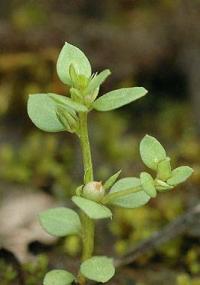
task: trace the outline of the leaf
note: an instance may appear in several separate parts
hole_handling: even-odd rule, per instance
[[[142,97],[147,94],[147,90],[142,87],[135,87],[131,88],[124,88],[112,91],[107,93],[96,100],[93,104],[94,109],[98,110],[99,111],[108,111],[116,109],[132,102]]]
[[[167,158],[158,163],[157,170],[157,178],[162,180],[165,181],[169,178],[171,177],[172,170],[171,169],[170,158],[167,157]]]
[[[78,82],[78,77],[79,77],[77,73],[76,72],[75,68],[74,68],[73,64],[70,64],[69,69],[69,74],[72,82],[74,86],[76,86]]]
[[[181,166],[177,168],[172,171],[172,174],[171,179],[170,177],[167,181],[167,183],[170,185],[175,186],[185,181],[190,177],[193,172],[193,169],[191,167],[185,166]]]
[[[71,85],[72,83],[69,72],[69,69],[70,65],[73,65],[76,71],[79,75],[84,75],[89,78],[91,75],[91,68],[89,60],[87,58],[83,52],[78,48],[68,43],[65,43],[59,55],[57,62],[57,73],[61,81],[65,84]]]
[[[60,207],[56,208],[50,209],[39,214],[39,216],[40,222],[45,231],[51,235],[58,237],[61,237],[72,234],[76,234],[80,232],[81,228],[81,224],[80,219],[77,213],[73,210],[68,208],[63,207]]]
[[[157,194],[156,189],[154,183],[154,181],[151,175],[145,172],[142,172],[140,175],[140,177],[141,185],[144,191],[151,197],[155,198]]]
[[[75,279],[74,275],[67,271],[63,270],[53,270],[49,272],[45,275],[45,277],[43,283],[43,285],[68,285],[72,284],[72,283]]]
[[[141,191],[134,193],[121,197],[114,199],[111,202],[111,204],[126,208],[136,208],[141,206],[147,203],[150,199],[149,195],[147,195],[144,191]],[[139,187],[141,185],[140,183],[140,179],[132,177],[126,177],[128,178],[123,178],[116,182],[111,189],[110,192],[111,193],[122,191],[126,190],[127,189]]]
[[[142,140],[140,144],[140,154],[143,161],[145,165],[149,167],[150,169],[157,170],[158,163],[163,160],[166,159],[166,153],[164,148],[163,147],[156,138],[152,137],[153,136],[146,135]]]
[[[65,107],[59,106],[57,109],[56,113],[59,120],[64,126],[66,130],[72,133],[76,132],[78,130],[79,124],[78,118],[75,113],[68,112]]]
[[[64,106],[67,106],[73,109],[78,112],[86,112],[88,111],[87,107],[80,103],[76,102],[70,98],[65,96],[63,96],[53,93],[48,93],[48,96],[56,103],[60,104]]]
[[[107,69],[103,71],[97,75],[91,80],[87,89],[87,93],[89,94],[95,91],[106,79],[111,73],[110,70]]]
[[[56,113],[57,104],[47,95],[49,94],[33,94],[35,95],[30,95],[28,101],[28,114],[33,123],[40,129],[44,131],[51,132],[55,132],[62,131],[66,130],[62,123],[58,120]]]
[[[97,219],[110,218],[112,217],[112,213],[109,208],[106,207],[94,201],[89,200],[81,197],[75,196],[73,196],[72,199],[73,202],[83,211],[92,219]]]
[[[107,179],[103,185],[104,189],[107,190],[111,188],[118,178],[121,172],[121,170],[119,170],[119,171]]]
[[[83,275],[87,278],[91,280],[104,283],[111,279],[115,273],[115,269],[113,264],[113,260],[110,258],[103,256],[95,256],[89,259],[88,259],[81,264],[80,270]]]

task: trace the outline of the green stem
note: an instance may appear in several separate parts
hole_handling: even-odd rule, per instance
[[[80,131],[79,135],[81,144],[83,158],[84,172],[84,182],[85,184],[91,181],[93,181],[93,170],[91,154],[89,139],[88,135],[87,118],[87,113],[81,113],[79,114],[80,122]]]
[[[142,190],[141,186],[137,186],[139,187],[131,188],[127,189],[122,191],[116,192],[111,193],[106,195],[102,200],[101,202],[102,204],[106,204],[110,202],[111,200],[122,197],[126,196],[130,194],[138,192]]]
[[[93,181],[93,170],[91,154],[89,139],[88,135],[87,118],[87,113],[81,113],[79,114],[80,122],[80,128],[79,137],[80,139],[83,158],[84,174],[84,184],[89,183],[87,182]],[[82,238],[83,246],[82,261],[83,261],[91,257],[93,253],[94,247],[94,221],[87,216],[84,212],[81,212],[82,223],[83,231]],[[83,285],[87,284],[85,278],[81,275],[80,274],[79,280],[79,284]]]

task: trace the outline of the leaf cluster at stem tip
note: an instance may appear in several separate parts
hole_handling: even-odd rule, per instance
[[[96,73],[92,74],[90,62],[89,61],[83,52],[76,47],[66,42],[61,51],[57,61],[57,73],[61,81],[70,87],[69,97],[52,93],[42,94],[33,94],[29,96],[28,105],[28,113],[30,118],[35,125],[43,131],[52,132],[66,131],[79,134],[80,129],[79,116],[79,112],[88,112],[94,109],[98,111],[107,111],[116,109],[132,102],[146,95],[147,91],[143,87],[123,88],[109,92],[98,98],[97,97],[99,93],[100,87],[111,73],[110,70],[106,69],[98,74]]]
[[[57,62],[57,74],[63,84],[68,85],[69,89],[69,96],[65,96],[52,93],[43,93],[30,95],[28,101],[28,114],[33,123],[41,130],[49,132],[53,132],[66,131],[77,134],[80,140],[83,154],[84,174],[84,184],[77,188],[72,198],[72,202],[78,207],[82,214],[81,216],[74,210],[64,207],[57,207],[40,213],[39,218],[41,225],[46,232],[52,236],[61,237],[69,235],[78,235],[83,241],[84,252],[79,272],[77,276],[65,270],[53,270],[47,273],[43,282],[44,285],[68,285],[81,280],[81,284],[85,284],[85,278],[95,281],[105,283],[114,275],[115,271],[112,259],[104,256],[92,256],[93,249],[94,221],[99,219],[112,218],[112,212],[111,207],[114,206],[133,209],[145,205],[151,198],[155,198],[159,192],[164,192],[169,191],[181,183],[187,180],[194,170],[187,166],[182,166],[172,169],[170,158],[168,157],[164,148],[157,139],[151,136],[147,135],[143,138],[140,144],[140,152],[141,158],[144,163],[150,170],[156,172],[154,177],[149,173],[145,171],[141,172],[139,177],[127,177],[119,179],[121,170],[111,175],[105,182],[93,181],[93,172],[89,141],[87,131],[87,113],[94,109],[101,112],[117,109],[138,99],[146,95],[148,91],[142,87],[123,88],[109,92],[99,97],[100,88],[103,83],[111,73],[110,70],[106,69],[99,73],[92,73],[91,65],[88,59],[82,51],[69,43],[65,43],[59,55]]]

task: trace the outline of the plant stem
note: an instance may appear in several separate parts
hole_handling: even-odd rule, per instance
[[[81,113],[79,114],[80,122],[80,136],[79,134],[81,145],[83,158],[84,172],[84,182],[85,184],[91,181],[93,181],[93,170],[91,154],[89,139],[88,135],[87,118],[87,113]]]
[[[91,154],[89,139],[88,134],[87,117],[87,113],[79,113],[80,123],[80,130],[79,137],[80,139],[83,158],[84,174],[84,184],[89,183],[87,182],[93,181],[93,170]],[[83,231],[82,238],[83,246],[82,261],[83,261],[91,257],[93,252],[94,246],[94,221],[87,216],[84,212],[81,212],[82,224]],[[84,276],[80,275],[79,278],[79,284],[84,285],[86,284],[86,280],[85,280]]]
[[[141,186],[137,186],[139,187],[131,188],[127,189],[122,191],[116,192],[111,193],[106,195],[102,200],[101,202],[102,204],[106,204],[110,202],[111,200],[122,197],[126,196],[130,194],[138,192],[142,190]]]

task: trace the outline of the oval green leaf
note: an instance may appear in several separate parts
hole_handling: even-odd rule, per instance
[[[153,198],[155,198],[157,194],[156,189],[154,184],[154,180],[150,174],[146,172],[142,172],[140,175],[140,177],[141,185],[143,189],[147,194],[148,195]]]
[[[43,285],[68,285],[72,284],[72,283],[75,279],[74,275],[67,271],[63,270],[53,270],[49,272],[45,275],[45,277],[43,283]]]
[[[131,88],[124,88],[112,91],[107,93],[99,98],[93,103],[93,107],[95,110],[102,111],[108,111],[113,110],[119,108],[136,100],[142,97],[147,94],[147,90],[145,88],[141,87],[135,87]]]
[[[141,191],[127,195],[126,196],[117,198],[110,201],[111,204],[126,208],[136,208],[145,205],[150,199],[149,195],[147,195],[144,191]],[[140,179],[133,177],[126,177],[128,178],[123,178],[116,182],[111,189],[110,192],[111,193],[122,191],[133,188],[137,188],[137,187],[141,186]]]
[[[175,186],[185,181],[192,175],[193,171],[194,170],[190,167],[186,166],[181,166],[177,168],[172,171],[172,175],[171,176],[167,181],[168,184],[174,186]]]
[[[81,228],[81,224],[80,219],[77,213],[71,209],[63,207],[60,207],[56,208],[50,209],[39,214],[39,218],[41,225],[45,231],[51,235],[58,237],[61,237],[72,234],[77,234],[80,232]]]
[[[62,123],[61,123],[57,117],[56,111],[57,105],[48,95],[49,94],[33,94],[35,95],[30,95],[28,101],[28,114],[33,123],[40,129],[44,131],[51,132],[65,131],[65,128]]]
[[[115,273],[115,269],[113,264],[113,260],[110,258],[103,256],[95,256],[89,259],[88,259],[81,264],[80,270],[83,275],[87,278],[94,281],[104,283],[108,281],[113,277]]]
[[[99,219],[110,218],[112,217],[112,213],[109,208],[106,207],[94,201],[89,200],[81,197],[75,196],[73,196],[72,199],[73,202],[92,219]]]
[[[71,64],[73,65],[76,71],[79,75],[85,75],[88,79],[91,75],[91,67],[90,63],[88,59],[82,51],[78,48],[68,43],[65,43],[59,55],[57,62],[57,73],[61,81],[66,84],[70,85],[72,84],[69,72],[69,68]]]
[[[166,159],[166,153],[164,148],[163,147],[156,138],[152,137],[153,136],[146,135],[142,140],[140,144],[140,154],[143,161],[145,165],[149,167],[150,169],[157,170],[158,163],[163,160]]]

